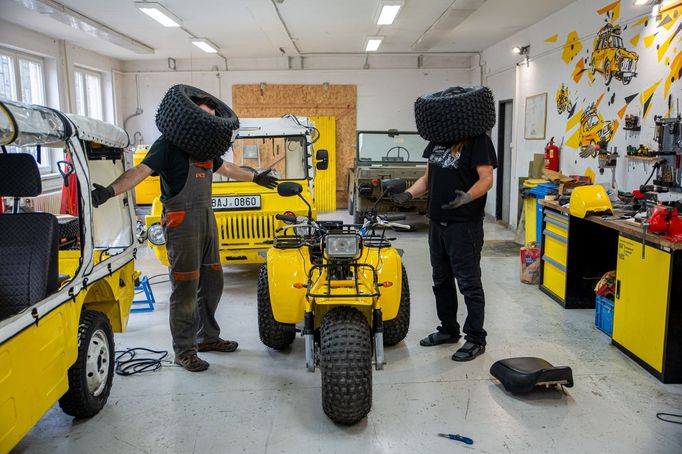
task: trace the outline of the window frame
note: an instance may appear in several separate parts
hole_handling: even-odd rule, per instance
[[[74,94],[77,90],[76,82],[79,72],[82,76],[82,94],[81,92],[84,113],[79,112],[77,102],[75,108],[77,114],[86,116],[104,121],[105,114],[104,109],[105,104],[104,93],[104,80],[102,72],[79,65],[74,65],[74,79],[73,77],[74,85]],[[87,75],[96,77],[99,82],[99,104],[100,108],[99,117],[94,117],[89,110],[87,80]]]

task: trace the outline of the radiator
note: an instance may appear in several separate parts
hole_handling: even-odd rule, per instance
[[[55,214],[60,214],[62,193],[61,191],[55,191],[34,197],[23,199],[28,207],[32,208],[35,212],[45,212]]]

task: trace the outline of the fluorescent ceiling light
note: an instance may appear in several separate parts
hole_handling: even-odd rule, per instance
[[[369,36],[367,39],[366,48],[365,50],[369,52],[377,51],[383,39],[383,36]]]
[[[175,15],[159,3],[155,2],[135,2],[135,6],[141,11],[164,26],[167,27],[179,27],[182,25],[182,21]]]
[[[652,5],[659,2],[657,1],[659,0],[635,0],[634,6],[645,6]]]
[[[382,2],[381,10],[379,16],[377,20],[377,25],[391,25],[394,21],[398,13],[402,6],[402,2]]]
[[[207,53],[218,53],[218,46],[206,39],[200,38],[192,38],[190,42],[203,51]]]

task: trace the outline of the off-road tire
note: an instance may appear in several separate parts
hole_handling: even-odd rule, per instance
[[[364,315],[353,307],[338,307],[327,313],[322,320],[320,331],[320,359],[322,404],[325,414],[336,423],[344,425],[352,425],[363,419],[370,412],[372,400],[372,343],[370,329]]]
[[[222,101],[206,92],[197,88],[185,85],[175,85],[166,92],[156,112],[156,125],[167,140],[197,160],[202,161],[211,160],[219,157],[227,151],[231,142],[232,133],[239,128],[239,121],[237,115]],[[215,116],[204,111],[192,101],[191,97],[207,97],[217,106]]]
[[[410,298],[409,283],[406,271],[404,265],[402,265],[402,286],[400,304],[397,316],[394,319],[383,322],[383,338],[385,346],[393,346],[404,340],[409,330],[410,318]]]
[[[290,346],[295,339],[295,326],[277,322],[274,317],[271,304],[269,289],[267,265],[262,265],[259,270],[259,274],[257,288],[257,297],[258,325],[260,338],[264,345],[277,350],[283,350]]]
[[[69,368],[68,375],[69,389],[59,401],[60,408],[67,414],[79,418],[89,418],[97,414],[106,404],[111,389],[115,366],[114,357],[115,348],[112,328],[108,319],[102,312],[86,310],[81,313],[78,331],[78,356],[76,362]],[[91,340],[98,331],[104,335],[108,343],[108,353],[104,367],[108,367],[105,386],[98,396],[93,395],[88,389],[87,378],[87,366],[88,352]]]
[[[605,80],[605,84],[606,86],[610,85],[611,82],[613,78],[613,74],[610,68],[610,61],[606,60],[604,67],[604,73],[603,73]]]
[[[429,141],[441,144],[449,144],[466,139],[472,138],[485,133],[493,127],[496,119],[493,93],[486,87],[451,87],[445,90],[424,95],[418,98],[415,103],[415,119],[419,135]]]

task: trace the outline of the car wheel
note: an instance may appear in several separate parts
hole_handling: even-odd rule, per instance
[[[611,83],[613,76],[610,65],[610,63],[608,60],[605,62],[604,71],[605,85],[607,85],[607,86]]]

